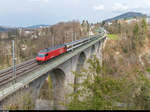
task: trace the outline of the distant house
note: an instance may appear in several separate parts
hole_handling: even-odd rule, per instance
[[[106,23],[109,25],[110,25],[113,23],[111,22]]]
[[[93,35],[95,34],[91,31],[89,31],[89,35]]]
[[[110,22],[105,22],[105,25],[109,25],[108,26],[112,25],[112,20],[111,22],[109,21]]]
[[[134,19],[129,19],[125,21],[129,24],[133,22],[138,22],[142,20],[144,18],[132,18]],[[149,24],[150,22],[150,17],[146,17],[145,19],[147,24]]]
[[[121,23],[125,23],[123,22],[130,24],[136,22],[138,22],[142,19],[140,18],[128,18],[130,19],[125,19],[117,20]]]
[[[146,20],[147,24],[150,24],[150,17],[147,17]]]
[[[34,39],[38,38],[38,36],[34,34],[34,35],[31,36],[33,40],[34,37]]]
[[[32,34],[34,32],[30,30],[26,30],[26,31],[23,32],[28,35],[28,34]]]
[[[24,44],[23,43],[21,48],[23,51],[27,49],[27,45]]]
[[[127,22],[129,24],[133,22],[138,22],[139,20],[140,19],[132,18],[130,19],[125,20],[125,22]]]
[[[33,34],[34,32],[34,31],[27,29],[20,29],[20,33],[19,31],[20,35],[24,35],[26,37]]]

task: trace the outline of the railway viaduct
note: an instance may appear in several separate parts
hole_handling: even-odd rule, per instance
[[[39,96],[40,90],[48,76],[49,75],[50,75],[52,82],[53,93],[53,97],[54,105],[59,109],[65,109],[65,107],[59,105],[59,103],[65,100],[65,95],[74,91],[74,88],[69,85],[72,84],[76,83],[76,80],[75,75],[73,75],[72,71],[80,71],[81,67],[87,67],[87,64],[85,64],[86,60],[92,56],[92,55],[96,55],[101,61],[102,59],[102,52],[101,52],[104,46],[107,39],[107,38],[105,35],[105,34],[100,36],[95,40],[69,52],[55,58],[51,60],[47,63],[43,65],[40,65],[40,67],[36,69],[17,78],[16,82],[14,83],[11,82],[0,88],[0,109],[2,109],[3,104],[7,103],[13,94],[14,94],[18,91],[22,90],[26,90],[30,88],[32,89],[32,98],[35,99]]]

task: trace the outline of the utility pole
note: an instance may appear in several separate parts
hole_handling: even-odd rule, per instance
[[[53,45],[54,43],[53,47],[55,47],[55,36],[53,36]]]
[[[71,69],[73,72],[73,64],[72,66],[73,62],[73,56],[71,59]],[[73,40],[74,36],[74,32],[72,32],[72,43],[74,39]],[[72,54],[73,52],[73,42],[72,44]]]
[[[16,65],[14,64],[16,64],[15,51],[15,44],[13,39],[12,42],[12,57],[13,69],[14,81],[16,84]]]
[[[74,40],[74,31],[72,34],[72,43]],[[73,51],[73,43],[72,45],[72,53]]]
[[[90,39],[90,31],[88,31],[88,36]],[[90,43],[90,40],[89,41]]]
[[[54,47],[54,35],[52,35],[52,47]]]
[[[75,32],[75,42],[77,39],[76,33]]]
[[[65,43],[66,43],[68,39],[67,38],[67,31],[65,34]]]

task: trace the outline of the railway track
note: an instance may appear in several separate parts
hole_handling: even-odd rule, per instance
[[[40,65],[37,64],[35,59],[30,59],[32,60],[29,60],[20,64],[16,65],[16,78],[20,77],[21,76],[34,70],[38,68],[39,68]],[[0,73],[0,87],[5,84],[14,80],[13,67],[10,67],[4,70],[1,70]]]

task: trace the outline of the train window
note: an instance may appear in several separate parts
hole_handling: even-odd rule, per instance
[[[45,54],[40,54],[39,52],[38,56],[41,57],[45,57]]]
[[[45,54],[45,56],[48,56],[48,54]]]

